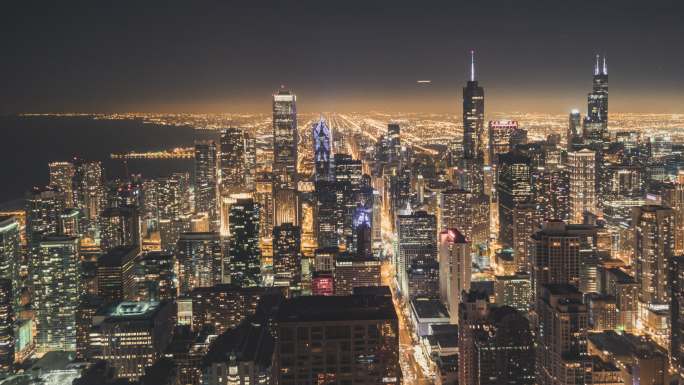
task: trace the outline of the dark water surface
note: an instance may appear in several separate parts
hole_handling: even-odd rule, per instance
[[[0,119],[0,204],[20,198],[33,186],[45,185],[48,181],[48,163],[52,161],[65,161],[77,157],[87,160],[102,160],[108,179],[125,175],[122,161],[110,159],[110,153],[166,149],[181,146],[192,146],[194,139],[207,135],[186,126],[167,126],[151,124],[144,124],[142,120],[96,120],[89,117],[38,117],[4,116]],[[141,173],[147,177],[164,176],[177,171],[192,171],[192,160],[128,160],[129,173]]]

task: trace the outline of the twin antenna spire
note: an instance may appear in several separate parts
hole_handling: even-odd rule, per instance
[[[604,53],[602,60],[602,67],[600,64],[601,55],[597,54],[596,53],[596,57],[594,71],[594,75],[608,75],[607,68],[606,56]]]

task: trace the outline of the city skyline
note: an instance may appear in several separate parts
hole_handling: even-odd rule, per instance
[[[5,28],[10,53],[0,66],[4,86],[0,96],[0,113],[45,112],[268,112],[270,102],[264,97],[283,84],[299,95],[300,112],[331,111],[369,111],[448,112],[459,104],[459,88],[469,74],[468,50],[478,51],[478,77],[488,90],[488,111],[566,112],[581,105],[595,54],[607,55],[611,66],[611,111],[627,112],[677,113],[684,102],[684,80],[679,71],[684,62],[684,53],[672,47],[680,46],[684,27],[675,20],[683,5],[672,1],[658,1],[647,6],[632,1],[576,2],[572,4],[536,5],[531,2],[503,2],[495,6],[446,2],[427,3],[417,11],[407,2],[324,4],[305,1],[294,4],[254,5],[221,4],[212,9],[172,2],[159,11],[153,4],[106,7],[95,5],[42,7],[35,13],[18,4],[7,10]]]

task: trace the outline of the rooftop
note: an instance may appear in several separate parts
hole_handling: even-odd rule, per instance
[[[411,301],[411,305],[415,312],[418,317],[422,319],[429,318],[449,318],[449,314],[446,308],[442,302],[438,300],[434,299],[421,298],[417,298]]]
[[[283,302],[276,316],[276,320],[280,322],[342,321],[367,320],[396,320],[397,316],[391,298],[382,296],[366,295],[353,295],[349,296],[307,296],[288,299]]]
[[[120,246],[112,249],[98,259],[98,267],[119,267],[135,257],[138,252],[137,246]]]

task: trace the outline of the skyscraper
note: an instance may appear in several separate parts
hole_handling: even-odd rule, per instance
[[[0,216],[0,279],[8,279],[11,283],[12,291],[10,294],[16,304],[18,304],[18,299],[22,284],[19,274],[19,270],[21,262],[20,233],[20,228],[19,223],[15,217],[11,216]]]
[[[495,165],[499,162],[497,156],[500,154],[506,153],[512,150],[512,145],[511,140],[515,138],[516,133],[519,129],[518,122],[510,120],[498,120],[494,121],[489,121],[489,155],[488,159],[490,165]]]
[[[670,304],[670,295],[668,287],[668,267],[674,253],[674,216],[671,208],[654,205],[647,205],[633,208],[632,224],[634,232],[633,237],[633,245],[634,255],[633,264],[635,275],[639,288],[639,301],[647,306]]]
[[[529,157],[517,151],[513,151],[505,154],[499,154],[499,162],[497,171],[498,175],[497,191],[499,207],[499,240],[504,246],[511,247],[514,245],[514,215],[517,207],[525,203],[529,203],[532,197],[531,180],[530,174],[531,162]]]
[[[484,159],[484,92],[483,88],[479,86],[476,79],[474,50],[471,50],[470,77],[466,85],[463,89],[463,135],[464,157],[471,159],[477,158]]]
[[[383,296],[359,295],[349,296],[304,296],[286,300],[280,307],[276,316],[276,347],[274,357],[274,366],[281,385],[294,385],[315,383],[378,384],[397,385],[401,383],[401,371],[399,363],[399,339],[397,317],[391,298]],[[355,359],[351,359],[348,348],[353,346]]]
[[[564,284],[542,285],[541,294],[537,301],[536,310],[539,315],[539,328],[537,336],[537,374],[536,383],[542,385],[563,385],[591,383],[591,359],[587,352],[587,335],[589,324],[588,310],[582,299],[583,294],[575,286]]]
[[[64,201],[59,190],[47,187],[49,188],[34,188],[31,193],[27,196],[26,203],[26,235],[29,248],[36,247],[42,236],[57,234],[59,227],[59,218],[64,208]]]
[[[322,117],[318,122],[313,125],[314,160],[315,170],[315,181],[332,179],[331,171],[332,172],[331,156],[332,152],[332,134],[330,129],[327,125],[325,120]]]
[[[533,288],[537,297],[541,294],[542,286],[548,284],[569,284],[579,288],[580,276],[580,252],[581,244],[579,235],[570,231],[569,226],[560,221],[545,223],[541,230],[533,235],[531,262]]]
[[[34,304],[36,311],[37,330],[36,345],[38,352],[44,353],[57,350],[63,350],[72,351],[76,350],[76,326],[75,313],[78,305],[80,292],[79,281],[79,252],[78,237],[49,236],[41,238],[38,244],[38,253],[33,264],[34,269],[31,273],[34,292]]]
[[[597,213],[596,171],[596,153],[588,149],[583,149],[578,151],[570,152],[568,154],[567,166],[570,179],[570,192],[569,197],[571,214],[569,219],[573,223],[582,223],[585,212]]]
[[[684,256],[679,256],[671,259],[670,264],[669,282],[671,294],[670,313],[670,328],[671,338],[670,342],[671,352],[671,361],[675,371],[684,379]]]
[[[221,248],[220,237],[217,232],[189,233],[190,232],[181,234],[178,243],[178,260],[180,269],[180,294],[186,294],[197,287],[213,286],[222,282],[224,278],[223,254]]]
[[[301,281],[301,233],[300,228],[289,223],[283,223],[282,225],[274,227],[273,234],[273,269],[275,277],[275,284],[281,286],[288,286],[293,289],[298,288]]]
[[[255,187],[256,180],[257,166],[257,161],[256,138],[251,133],[244,131],[244,152],[245,162],[244,160],[245,168],[245,189],[248,191],[254,191]]]
[[[389,155],[388,159],[391,165],[398,167],[401,162],[401,138],[400,134],[401,132],[400,125],[396,123],[389,123],[388,126],[388,133],[387,133],[389,144]]]
[[[195,170],[194,178],[195,194],[195,210],[198,212],[203,212],[208,214],[211,222],[216,222],[218,218],[217,193],[217,149],[214,141],[209,140],[207,141],[195,141],[195,148],[194,166]]]
[[[581,139],[581,116],[579,110],[573,109],[569,115],[568,128],[566,136],[566,148],[569,152],[574,149],[573,145],[579,140]]]
[[[74,181],[75,171],[74,164],[70,162],[49,162],[49,177],[50,175],[49,185],[58,189],[61,191],[64,197],[65,207],[69,208],[74,207],[75,202],[74,189]]]
[[[608,119],[608,74],[607,69],[606,58],[604,55],[601,62],[601,57],[597,53],[594,69],[592,90],[588,95],[587,101],[588,109],[584,122],[584,130],[583,135],[585,142],[600,142],[606,140]]]
[[[13,297],[12,281],[4,278],[0,278],[0,375],[6,375],[12,373],[14,366],[15,341],[14,334],[14,322],[13,303],[16,302]]]
[[[220,142],[220,193],[224,195],[237,192],[241,192],[245,186],[245,161],[244,134],[242,130],[237,128],[227,128],[222,130],[221,129]]]
[[[88,218],[92,220],[96,219],[104,207],[105,203],[104,171],[100,162],[95,161],[93,162],[82,162],[78,164],[76,175],[78,194],[78,207],[84,210]]]
[[[231,206],[229,218],[230,236],[228,257],[229,257],[230,282],[236,286],[245,287],[253,287],[261,284],[260,272],[261,264],[260,258],[261,254],[259,246],[259,238],[260,208],[252,199],[239,199]]]
[[[398,230],[399,252],[398,260],[396,265],[399,288],[403,295],[410,296],[409,270],[415,265],[427,265],[437,260],[437,238],[436,217],[424,211],[419,211],[412,214],[398,216]]]
[[[472,259],[469,242],[456,228],[444,229],[439,235],[439,267],[440,297],[450,314],[452,323],[458,323],[458,307],[461,301],[462,293],[470,290],[471,277],[472,273]]]
[[[296,95],[286,90],[282,89],[273,95],[273,143],[274,149],[273,172],[277,179],[277,186],[280,188],[287,188],[292,189],[296,188],[297,174],[298,150],[298,143],[299,135],[297,129]]]

